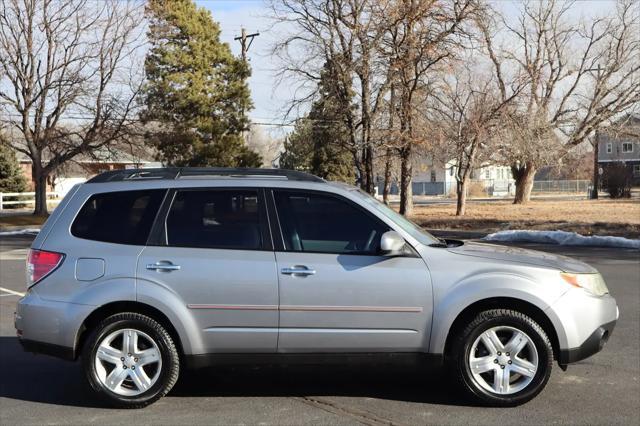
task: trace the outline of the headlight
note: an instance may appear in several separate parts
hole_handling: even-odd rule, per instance
[[[600,273],[579,274],[569,273],[560,273],[561,277],[570,285],[581,288],[597,296],[601,296],[609,292],[605,282]]]

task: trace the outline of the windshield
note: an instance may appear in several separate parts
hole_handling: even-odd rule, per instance
[[[428,245],[441,242],[438,239],[411,221],[406,218],[375,198],[361,190],[357,190],[356,193],[370,206],[391,220],[406,232],[410,234],[414,238],[424,245]]]

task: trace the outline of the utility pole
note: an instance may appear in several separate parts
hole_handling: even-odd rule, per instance
[[[233,38],[235,40],[240,41],[242,51],[241,54],[242,60],[247,63],[247,53],[255,37],[260,35],[259,32],[254,33],[250,34],[247,34],[245,29],[243,26],[241,29],[241,36]],[[249,42],[247,43],[248,38]]]
[[[241,27],[241,34],[239,37],[235,37],[234,40],[240,41],[241,47],[241,57],[244,63],[248,66],[248,62],[247,53],[255,37],[260,35],[259,32],[248,34],[247,33],[244,27]],[[246,133],[244,129],[241,134],[246,144]],[[244,116],[245,111],[243,106],[242,109],[242,115]],[[247,44],[247,39],[249,41]]]

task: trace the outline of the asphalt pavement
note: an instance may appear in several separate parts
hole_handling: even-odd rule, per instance
[[[169,395],[150,407],[136,411],[110,409],[94,398],[84,383],[79,364],[22,352],[16,339],[13,324],[13,312],[20,293],[24,292],[24,257],[31,238],[22,236],[0,237],[0,425],[39,424],[103,424],[107,425],[158,424],[348,424],[352,425],[481,424],[493,425],[504,424],[640,424],[640,252],[620,249],[565,247],[524,244],[520,246],[570,255],[589,262],[601,271],[620,307],[621,317],[609,342],[602,352],[563,371],[555,365],[548,387],[534,400],[519,407],[504,409],[473,406],[460,395],[445,376],[439,373],[412,370],[402,366],[388,367],[224,367],[185,374]]]

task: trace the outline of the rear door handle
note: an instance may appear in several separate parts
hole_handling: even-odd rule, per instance
[[[281,269],[281,273],[285,275],[302,276],[315,275],[316,271],[305,266],[301,265],[295,265],[297,266],[283,268]]]
[[[145,269],[150,270],[165,271],[167,272],[179,270],[181,269],[180,265],[176,265],[171,263],[172,262],[158,262],[154,264],[147,264]]]

